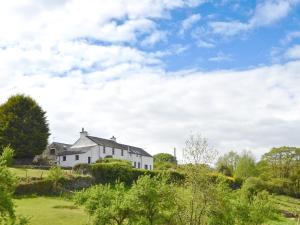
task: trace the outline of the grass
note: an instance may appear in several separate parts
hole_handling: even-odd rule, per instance
[[[30,217],[30,225],[65,225],[69,224],[76,225],[82,225],[86,224],[88,217],[85,213],[83,209],[74,206],[73,202],[59,198],[47,197],[27,197],[19,199],[14,199],[17,206],[16,210],[17,214]]]
[[[292,213],[295,215],[296,215],[300,216],[300,199],[298,199],[286,196],[279,195],[275,195],[272,199],[277,209],[278,209],[283,212],[287,212]],[[297,219],[293,218],[286,218],[282,216],[278,218],[278,221],[271,221],[267,224],[270,225],[297,225]]]
[[[49,170],[36,169],[18,168],[12,168],[12,167],[8,169],[18,177],[23,178],[29,177],[40,178],[44,178],[48,176],[49,172]],[[67,170],[65,170],[66,174],[69,174],[73,171]]]
[[[30,177],[43,178],[47,176],[49,171],[48,170],[34,169],[18,168],[9,168],[11,172],[15,174],[17,176],[22,178],[25,177]]]

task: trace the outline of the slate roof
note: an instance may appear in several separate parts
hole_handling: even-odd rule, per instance
[[[86,146],[88,147],[73,148],[69,150],[67,150],[57,154],[59,156],[71,155],[78,154],[82,154],[87,152],[94,146]]]
[[[57,142],[53,142],[48,146],[53,147],[59,148],[57,149],[59,150],[66,150],[68,149],[73,145],[64,143]]]
[[[112,140],[108,139],[100,138],[91,136],[87,136],[88,138],[94,142],[99,145],[104,146],[115,148],[123,149],[125,150],[129,150],[129,153],[138,154],[143,156],[152,157],[151,155],[141,148],[127,145],[118,143]]]

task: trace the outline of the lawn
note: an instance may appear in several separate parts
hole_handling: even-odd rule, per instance
[[[75,207],[74,206],[73,202],[65,200],[60,198],[46,197],[27,197],[19,199],[14,199],[17,206],[16,210],[17,214],[21,214],[21,215],[30,217],[30,225],[69,225],[67,224],[74,225],[82,225],[86,224],[88,218],[83,209]]]
[[[17,176],[22,178],[26,177],[30,177],[43,178],[47,177],[49,170],[36,169],[18,168],[9,168],[11,172],[12,172]],[[73,171],[67,170],[65,170],[66,173],[70,173]]]
[[[17,176],[22,178],[25,177],[34,177],[41,178],[41,177],[43,178],[47,176],[48,174],[48,170],[34,169],[18,168],[9,168],[11,172],[12,172]]]
[[[287,196],[277,195],[278,196],[274,195],[272,199],[277,209],[281,210],[279,211],[289,212],[291,213],[300,215],[300,199],[292,198]],[[279,218],[279,221],[273,221],[268,224],[269,225],[297,225],[297,223],[296,219],[290,218],[284,218],[283,216]]]

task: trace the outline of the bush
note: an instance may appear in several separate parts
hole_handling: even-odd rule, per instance
[[[62,193],[66,193],[71,191],[80,190],[84,188],[88,188],[94,184],[94,179],[88,176],[68,176],[66,177],[60,181],[60,185],[59,188],[55,187],[54,186],[53,180],[45,179],[30,179],[22,180],[19,184],[16,189],[15,194],[20,195],[30,195],[34,194],[41,195],[54,195]]]
[[[95,162],[98,163],[118,163],[127,165],[131,167],[132,165],[130,161],[126,160],[117,159],[111,158],[106,158],[102,159],[99,159]]]
[[[91,164],[81,163],[77,164],[73,167],[73,169],[72,170],[77,173],[82,174],[91,174],[92,170],[91,168]]]
[[[96,183],[106,184],[109,183],[114,183],[117,181],[123,182],[127,185],[130,185],[135,181],[141,176],[145,175],[149,175],[152,177],[157,176],[162,173],[166,174],[169,178],[170,183],[171,182],[180,182],[184,180],[184,175],[175,171],[155,171],[139,169],[135,169],[130,166],[127,165],[122,163],[97,163],[91,165],[91,173],[92,175],[95,179]]]

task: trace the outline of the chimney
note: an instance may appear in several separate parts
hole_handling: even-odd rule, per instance
[[[116,142],[116,137],[113,136],[109,139],[111,140],[115,142]]]
[[[88,134],[88,132],[83,129],[85,128],[82,128],[82,131],[80,133],[80,137],[86,137]]]

